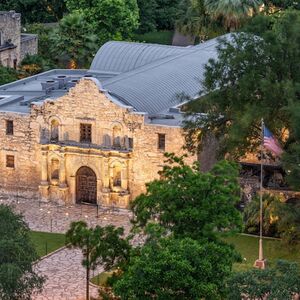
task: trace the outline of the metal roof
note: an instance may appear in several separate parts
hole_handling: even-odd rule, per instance
[[[28,113],[30,108],[24,104],[34,101],[41,102],[48,98],[56,99],[68,92],[68,84],[54,89],[47,93],[42,89],[42,84],[49,81],[56,81],[61,76],[72,82],[82,78],[92,76],[99,81],[102,88],[108,91],[108,96],[119,105],[131,106],[138,112],[144,112],[150,114],[170,114],[169,109],[182,104],[182,95],[195,98],[201,90],[201,81],[204,77],[205,70],[204,66],[210,58],[216,58],[217,54],[216,47],[218,43],[218,39],[213,39],[199,45],[185,48],[159,45],[130,43],[126,42],[109,42],[102,46],[95,57],[90,70],[53,70],[11,83],[4,85],[0,87],[0,111],[8,111]],[[152,119],[152,123],[162,123],[166,125],[177,126],[180,122],[180,115],[172,120],[164,119]],[[231,37],[226,34],[226,38]]]
[[[103,45],[98,51],[90,67],[90,71],[95,72],[101,72],[105,71],[118,73],[122,73],[127,72],[145,65],[163,58],[171,56],[180,54],[190,49],[191,48],[185,47],[176,47],[172,46],[160,45],[141,43],[135,43],[112,41]]]
[[[204,77],[204,67],[210,58],[216,58],[217,53],[216,48],[218,40],[214,39],[195,47],[191,47],[187,50],[180,53],[171,55],[167,57],[106,80],[102,82],[104,88],[123,99],[138,111],[150,113],[157,113],[165,111],[169,108],[178,105],[182,102],[182,94],[189,97],[196,97],[201,89],[201,81]]]

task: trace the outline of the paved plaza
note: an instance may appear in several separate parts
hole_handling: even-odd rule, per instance
[[[0,203],[7,204],[13,207],[16,212],[22,213],[31,230],[38,231],[64,233],[68,230],[69,226],[72,221],[85,220],[91,226],[99,225],[104,226],[109,224],[124,227],[126,235],[130,229],[130,221],[131,213],[127,210],[112,208],[98,208],[98,214],[96,206],[80,205],[65,206],[52,203],[44,203],[33,200],[23,199],[12,199],[1,197]],[[42,293],[33,297],[34,300],[81,300],[85,299],[85,282],[86,270],[81,266],[82,255],[79,249],[71,249],[64,248],[49,255],[41,260],[35,265],[35,269],[38,273],[47,277]],[[91,284],[91,296],[97,297],[97,289]],[[95,274],[100,273],[101,267]]]
[[[85,205],[73,205],[69,206],[61,205],[51,202],[46,203],[33,200],[20,198],[17,200],[15,199],[2,197],[0,199],[0,203],[7,204],[13,207],[16,212],[21,213],[24,217],[31,230],[36,231],[64,233],[68,230],[71,222],[76,221],[83,220],[87,222],[89,226],[94,226],[99,225],[103,226],[111,224],[111,225],[124,227],[126,235],[129,231],[131,214],[128,210],[122,209],[118,209],[114,207],[98,207],[98,214],[97,211],[97,206]]]

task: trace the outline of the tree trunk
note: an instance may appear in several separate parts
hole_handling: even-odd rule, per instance
[[[90,300],[89,292],[89,288],[90,274],[90,269],[91,268],[87,267],[86,272],[86,300]]]

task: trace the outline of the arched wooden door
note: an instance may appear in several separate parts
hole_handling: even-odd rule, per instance
[[[77,171],[76,178],[76,202],[79,203],[85,203],[96,204],[97,202],[97,180],[96,175],[92,169],[88,167],[82,167]]]

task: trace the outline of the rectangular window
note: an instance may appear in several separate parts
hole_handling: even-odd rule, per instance
[[[158,134],[158,148],[159,150],[163,150],[164,152],[165,148],[165,141],[166,135],[164,134]]]
[[[15,167],[14,156],[12,155],[6,155],[6,167],[10,168],[14,168]]]
[[[6,135],[13,135],[14,133],[13,121],[11,120],[7,120],[6,123]]]
[[[91,124],[80,124],[80,142],[87,143],[91,143],[92,126]]]
[[[129,138],[128,141],[128,143],[129,149],[133,149],[133,138]]]

